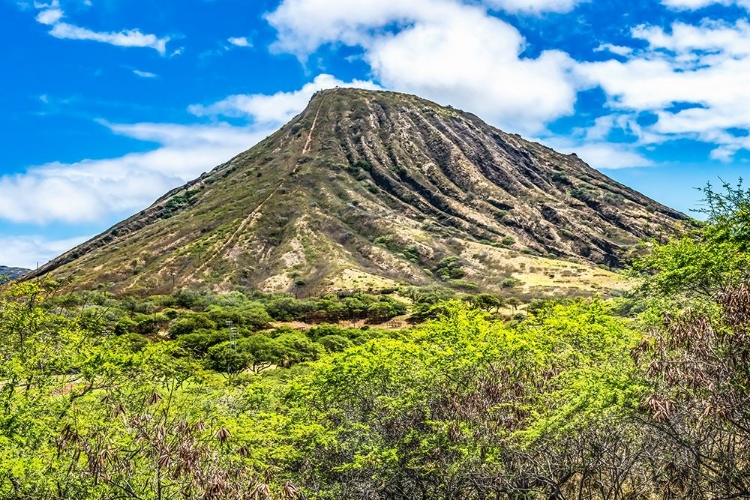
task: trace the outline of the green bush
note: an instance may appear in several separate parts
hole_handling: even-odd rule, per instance
[[[317,360],[324,352],[323,347],[319,344],[314,342],[304,335],[299,333],[283,334],[274,340],[276,346],[278,359],[283,366],[287,367],[300,362]]]
[[[261,330],[269,327],[272,319],[262,304],[252,302],[237,306],[228,306],[212,305],[207,307],[206,312],[211,321],[218,325],[225,326],[230,320],[234,326],[241,327],[246,327],[252,330]]]
[[[183,348],[194,353],[202,355],[207,353],[209,348],[224,341],[228,341],[228,334],[224,331],[197,330],[192,333],[181,335],[178,339],[178,344]]]
[[[190,314],[179,319],[172,324],[169,329],[169,334],[170,338],[175,339],[183,335],[188,334],[200,329],[207,330],[215,330],[217,327],[216,323],[203,314]]]
[[[516,278],[511,277],[505,279],[501,281],[501,287],[504,288],[515,288],[520,286],[524,283],[522,281]]]
[[[141,335],[133,333],[128,333],[118,337],[118,341],[129,350],[134,353],[138,353],[142,351],[150,344],[150,341],[145,337]]]
[[[451,256],[443,259],[434,267],[433,272],[441,279],[445,281],[463,278],[466,273],[462,268],[462,264],[458,256]]]
[[[351,340],[345,337],[338,335],[328,335],[319,339],[318,342],[321,345],[329,352],[333,353],[340,352],[349,348],[354,345]]]
[[[119,319],[115,324],[113,330],[116,335],[124,335],[130,333],[134,333],[136,330],[137,323],[132,319],[126,316]]]
[[[209,348],[206,359],[206,363],[207,367],[218,372],[235,373],[240,373],[249,367],[252,363],[253,359],[250,353],[246,351],[238,349],[230,342],[226,341],[215,345]]]

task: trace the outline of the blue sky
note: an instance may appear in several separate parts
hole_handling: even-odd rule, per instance
[[[312,93],[323,88],[347,85],[409,92],[474,113],[498,127],[579,156],[609,176],[683,212],[697,206],[701,196],[694,188],[722,178],[733,182],[747,171],[750,154],[750,45],[749,0],[258,0],[188,0],[156,2],[141,0],[0,0],[1,63],[0,124],[4,155],[0,168],[0,264],[34,267],[152,203],[160,195],[252,146],[304,108]]]

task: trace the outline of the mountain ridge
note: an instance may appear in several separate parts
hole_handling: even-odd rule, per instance
[[[14,280],[22,277],[32,271],[30,269],[4,266],[0,265],[0,284],[10,280]]]
[[[491,271],[494,264],[520,252],[577,261],[579,265],[619,266],[623,257],[640,241],[676,231],[691,219],[601,174],[573,155],[562,155],[547,147],[498,130],[473,115],[406,94],[352,89],[333,89],[315,94],[307,108],[274,134],[229,161],[159,198],[153,205],[54,260],[29,276],[53,273],[78,277],[81,283],[103,282],[120,291],[149,290],[206,283],[215,288],[242,286],[267,290],[326,289],[332,275],[358,273],[385,287],[401,281],[422,285],[441,280],[434,274],[442,259],[455,257],[461,261],[461,277],[485,287],[494,279],[523,273]]]

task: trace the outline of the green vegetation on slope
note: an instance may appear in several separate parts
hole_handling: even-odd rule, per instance
[[[530,304],[525,321],[504,322],[493,315],[505,304],[493,295],[477,295],[466,301],[441,300],[440,292],[430,291],[423,314],[434,319],[410,330],[361,329],[322,324],[303,331],[269,325],[279,311],[294,312],[299,301],[288,296],[204,295],[192,291],[143,302],[116,301],[96,292],[66,296],[33,282],[8,287],[0,301],[0,498],[115,499],[242,499],[246,498],[393,499],[567,499],[738,498],[750,496],[750,301],[747,235],[750,219],[750,192],[728,186],[726,195],[709,192],[709,222],[689,236],[657,247],[635,267],[645,282],[633,297],[607,303],[583,299]],[[357,301],[371,305],[397,302],[366,296],[321,298],[314,306],[328,312]],[[156,332],[135,333],[148,316],[157,323]],[[270,307],[278,300],[295,307]]]

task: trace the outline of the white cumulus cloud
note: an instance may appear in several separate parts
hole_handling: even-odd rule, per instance
[[[138,76],[142,78],[155,78],[159,76],[154,73],[145,71],[137,70],[139,69],[134,69],[133,72],[136,76]]]
[[[374,36],[386,34],[385,27],[394,25],[404,27],[409,26],[416,22],[437,21],[475,9],[459,0],[359,0],[355,2],[348,0],[283,0],[276,10],[266,16],[267,20],[278,32],[278,38],[273,47],[276,51],[292,53],[302,57],[308,55],[324,44],[334,42],[349,45],[363,45]],[[570,10],[585,0],[483,0],[474,3],[489,8],[514,12],[561,12]]]
[[[164,56],[166,49],[166,44],[170,39],[169,37],[159,38],[155,35],[151,34],[144,34],[139,29],[125,30],[118,32],[98,32],[66,23],[57,22],[53,27],[49,34],[55,37],[62,39],[83,40],[94,41],[122,47],[131,47],[152,48]]]
[[[245,37],[230,37],[227,41],[231,44],[238,47],[252,47],[252,43]]]
[[[737,5],[750,10],[750,0],[662,0],[662,4],[670,8],[677,10],[698,10],[713,5],[722,5],[724,6]]]
[[[485,0],[482,2],[494,9],[503,10],[508,12],[537,13],[551,12],[562,13],[568,12],[574,9],[578,4],[583,3],[582,0]]]
[[[516,28],[490,14],[482,7],[449,0],[366,0],[354,3],[347,0],[284,0],[277,10],[266,17],[279,34],[272,47],[275,51],[292,53],[303,59],[323,45],[342,44],[361,48],[363,58],[370,66],[377,81],[392,90],[416,93],[424,97],[473,112],[510,131],[535,132],[543,129],[547,123],[573,112],[577,93],[577,83],[571,72],[575,63],[565,52],[547,50],[535,58],[522,57],[526,42]],[[533,2],[529,5],[560,5],[565,2]],[[495,7],[513,2],[494,1]]]
[[[641,167],[650,167],[656,164],[640,152],[637,144],[627,143],[615,143],[606,141],[606,135],[611,125],[611,117],[603,117],[598,124],[590,129],[581,131],[584,135],[578,136],[549,136],[540,141],[562,153],[567,154],[575,153],[581,159],[594,168],[601,170],[612,170]]]
[[[624,56],[628,56],[633,52],[633,48],[629,47],[605,43],[600,45],[593,50],[596,52],[609,52],[617,55]]]
[[[44,10],[37,15],[36,19],[39,23],[47,25],[53,25],[57,23],[63,16],[63,12],[59,8],[55,6]]]
[[[371,82],[355,80],[351,82],[345,82],[327,74],[322,74],[298,90],[290,92],[280,92],[272,95],[256,94],[246,95],[242,94],[230,96],[220,101],[207,106],[201,105],[194,105],[189,107],[189,111],[198,116],[211,116],[246,117],[257,123],[274,124],[283,124],[304,109],[312,96],[316,91],[338,87],[351,87],[371,89],[379,89],[379,87]]]
[[[166,44],[170,41],[169,37],[158,37],[152,34],[143,33],[137,29],[124,30],[116,32],[99,32],[60,21],[65,16],[57,0],[55,0],[49,4],[39,3],[34,4],[35,8],[41,9],[35,19],[40,23],[52,27],[49,34],[60,39],[83,40],[100,42],[122,47],[137,47],[154,49],[164,56],[166,50]]]
[[[525,42],[514,28],[504,22],[475,10],[462,10],[458,15],[416,24],[395,35],[382,37],[374,40],[365,57],[380,81],[388,88],[417,94],[444,104],[449,104],[475,113],[508,131],[530,133],[543,129],[546,124],[560,117],[573,113],[576,99],[576,86],[569,73],[575,63],[567,54],[557,51],[545,51],[536,59],[520,58]]]
[[[628,168],[653,166],[655,163],[647,158],[630,145],[603,142],[599,143],[595,142],[591,142],[576,146],[576,147],[564,150],[561,152],[575,153],[583,160],[591,166],[601,170],[610,170]]]
[[[118,158],[98,160],[84,160],[70,164],[52,163],[28,169],[25,173],[0,176],[0,219],[18,223],[46,224],[51,222],[74,223],[105,221],[113,214],[134,212],[143,208],[170,189],[198,176],[253,145],[269,134],[272,130],[235,127],[224,124],[205,126],[141,123],[128,125],[114,124],[107,125],[113,132],[140,140],[159,143],[160,147],[150,152],[129,154]]]
[[[633,30],[633,37],[648,42],[648,48],[627,60],[579,64],[576,72],[591,84],[601,86],[609,97],[609,106],[617,112],[633,117],[645,112],[654,117],[656,122],[647,126],[639,126],[631,120],[630,125],[637,130],[641,144],[655,143],[682,138],[692,139],[715,145],[714,159],[729,160],[736,151],[750,149],[750,102],[747,98],[747,90],[750,86],[750,23],[742,19],[734,24],[706,20],[698,25],[674,23],[668,32],[660,27],[639,26]]]
[[[400,0],[364,0],[357,2],[345,0],[284,0],[275,11],[267,15],[267,20],[278,32],[277,41],[271,46],[274,51],[292,53],[302,58],[310,54],[322,45],[335,42],[353,46],[365,44],[370,38],[384,27],[393,23],[405,25],[429,15],[439,16],[455,5],[451,0],[411,0],[407,2]]]
[[[90,238],[90,236],[85,236],[53,240],[37,235],[32,236],[0,237],[0,263],[5,266],[32,269],[42,265],[70,249]]]

